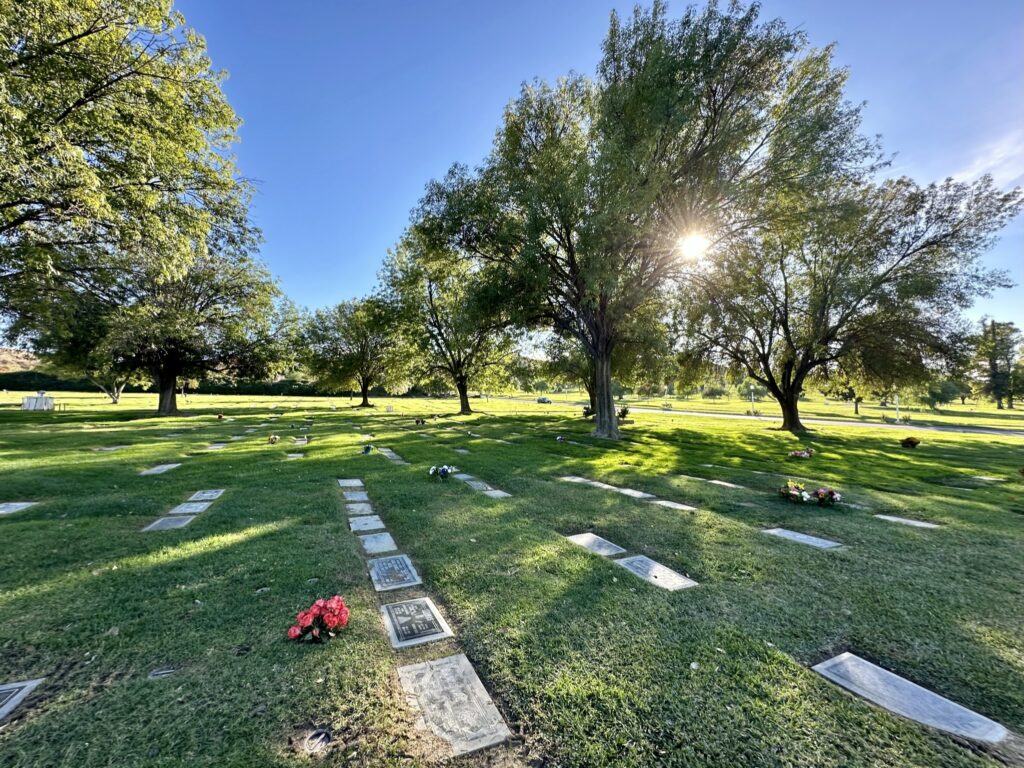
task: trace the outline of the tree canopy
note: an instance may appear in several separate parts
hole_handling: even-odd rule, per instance
[[[663,302],[668,285],[681,274],[680,237],[709,232],[722,239],[750,229],[765,212],[762,200],[799,196],[827,186],[837,174],[860,174],[873,160],[873,145],[859,135],[859,111],[842,100],[845,74],[832,66],[830,49],[810,49],[803,34],[777,21],[759,22],[757,6],[689,9],[680,20],[669,19],[663,2],[648,10],[638,9],[626,24],[613,15],[595,82],[573,74],[553,84],[531,83],[507,108],[492,151],[477,172],[458,166],[429,186],[419,214],[423,231],[457,252],[500,267],[517,281],[524,314],[564,335],[576,338],[595,364],[596,435],[618,437],[611,387],[611,359],[629,316]]]
[[[0,293],[27,270],[102,278],[121,260],[157,262],[164,273],[181,272],[192,258],[203,255],[211,235],[223,222],[244,218],[248,200],[229,153],[239,121],[221,92],[221,74],[212,70],[203,41],[164,0],[0,0],[0,154]]]
[[[416,354],[413,364],[420,376],[442,375],[454,385],[460,400],[460,413],[472,413],[468,392],[471,386],[479,386],[513,361],[515,339],[507,294],[503,295],[500,286],[488,277],[488,269],[459,258],[448,249],[433,249],[426,239],[411,231],[388,257],[383,272],[385,285],[402,319],[402,334]]]
[[[403,379],[408,365],[408,357],[404,352],[398,338],[398,323],[395,307],[378,294],[364,299],[343,302],[332,308],[318,310],[305,320],[302,333],[303,363],[321,386],[340,391],[356,385],[361,393],[361,407],[370,407],[369,394],[371,388],[380,385],[392,384]]]
[[[895,383],[927,379],[931,361],[958,356],[957,340],[964,332],[960,310],[1007,280],[1004,274],[985,268],[978,259],[998,230],[1021,208],[1022,191],[1001,192],[987,177],[972,184],[947,181],[922,188],[904,177],[879,184],[847,185],[817,197],[809,203],[782,207],[773,220],[723,244],[702,263],[693,267],[688,283],[687,337],[694,352],[732,364],[768,388],[782,408],[785,429],[802,430],[797,403],[810,374],[831,366],[858,373],[861,379]]]

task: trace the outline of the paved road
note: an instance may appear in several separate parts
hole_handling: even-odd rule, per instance
[[[802,422],[806,425],[834,426],[889,429],[974,434],[984,434],[1014,437],[1024,437],[1024,431],[991,427],[960,426],[946,425],[892,424],[881,422],[870,422],[838,419],[802,418]],[[676,409],[668,410],[638,406],[629,406],[631,412],[654,413],[669,415],[756,421],[760,422],[781,423],[781,417],[750,416],[738,414],[718,413]],[[582,406],[588,404],[582,401],[574,402],[558,401],[556,405]],[[510,397],[506,399],[528,402],[536,402],[532,399]]]

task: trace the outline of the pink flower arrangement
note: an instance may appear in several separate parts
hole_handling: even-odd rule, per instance
[[[815,453],[813,448],[809,447],[789,452],[789,458],[810,459]]]
[[[343,599],[339,594],[327,599],[318,599],[307,610],[299,612],[296,617],[296,623],[288,629],[287,634],[288,639],[298,641],[323,642],[336,636],[339,631],[347,626],[350,612]]]

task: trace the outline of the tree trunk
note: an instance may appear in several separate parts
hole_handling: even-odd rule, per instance
[[[781,391],[775,395],[781,409],[783,417],[782,429],[794,433],[801,433],[807,431],[800,419],[798,401],[799,403],[799,390],[791,389]]]
[[[468,391],[468,381],[466,376],[456,376],[455,380],[460,402],[460,415],[469,415],[473,413],[469,400]]]
[[[596,386],[592,381],[586,388],[589,400],[590,408],[592,413],[596,412],[596,405],[597,401],[596,394]]]
[[[368,397],[370,388],[368,380],[360,380],[361,403],[359,407],[371,407]]]
[[[598,349],[594,356],[595,372],[595,428],[593,434],[596,437],[619,440],[620,436],[612,389],[611,362],[611,350],[609,344],[599,344]]]
[[[854,411],[855,415],[859,415],[859,404],[860,400],[856,399],[854,401],[855,410]]]
[[[172,415],[178,413],[176,397],[176,386],[177,376],[176,372],[169,368],[163,368],[158,371],[155,377],[159,394],[158,415]]]

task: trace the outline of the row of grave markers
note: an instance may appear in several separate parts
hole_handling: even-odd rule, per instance
[[[159,518],[155,521],[142,529],[142,532],[149,532],[181,528],[186,526],[192,522],[198,514],[205,512],[224,492],[224,488],[196,491],[188,500],[176,506],[169,511],[167,516]]]
[[[458,756],[505,742],[511,733],[465,654],[460,653],[443,658],[399,667],[398,674],[403,690],[415,701],[423,720],[430,730],[449,744],[454,755]],[[380,605],[380,614],[391,645],[397,650],[454,637],[454,633],[429,596]],[[339,479],[352,533],[359,533],[360,542],[366,555],[394,552],[398,549],[389,532],[367,533],[385,528],[381,518],[374,511],[362,481],[358,479]],[[396,553],[368,560],[367,566],[374,589],[380,593],[420,586],[423,582],[408,555]]]
[[[1005,727],[980,714],[968,709],[850,652],[845,652],[812,667],[814,671],[843,688],[893,713],[951,734],[975,741],[994,744],[1004,741],[1010,733]],[[612,560],[653,584],[672,590],[695,586],[697,582],[680,583],[673,577],[686,578],[642,556]],[[581,533],[565,538],[601,556],[611,558],[624,553],[625,549],[593,533]],[[830,549],[842,546],[836,542],[781,528],[772,528],[762,532],[822,549]],[[627,488],[622,488],[576,476],[565,476],[559,480],[597,487],[656,504],[660,501],[651,494]],[[936,524],[893,516],[876,514],[877,518],[919,528],[939,528]],[[627,562],[641,559],[645,561],[633,568]],[[727,487],[742,487],[720,482]],[[668,573],[654,571],[655,567]]]

